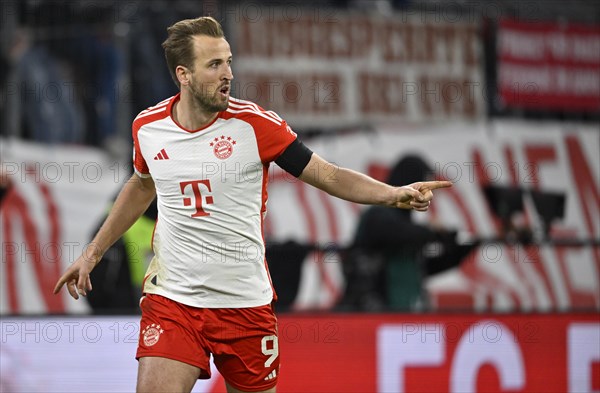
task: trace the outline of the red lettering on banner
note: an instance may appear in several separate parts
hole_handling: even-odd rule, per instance
[[[514,303],[516,308],[520,307],[521,301],[513,289],[500,280],[489,274],[478,266],[475,260],[467,260],[468,263],[461,264],[461,271],[474,282],[484,282],[488,288],[490,288],[504,291],[511,299]],[[475,179],[479,184],[481,190],[486,185],[490,184],[490,180],[485,170],[484,161],[481,153],[478,149],[474,149],[472,153],[475,172]],[[486,203],[486,210],[488,214],[488,221],[498,223],[491,211]],[[521,262],[516,260],[516,252],[508,252],[509,256],[516,263]],[[491,298],[488,296],[488,307],[491,307]],[[501,224],[497,224],[496,230],[498,229]]]
[[[413,34],[412,28],[409,24],[401,25],[386,23],[382,31],[383,35],[382,40],[383,57],[387,62],[402,61],[407,61],[409,55],[413,52],[412,47],[412,42],[411,38]]]
[[[377,180],[382,182],[386,182],[389,176],[390,169],[388,165],[386,165],[375,163],[370,163],[367,167],[367,174],[371,177]]]
[[[361,73],[358,80],[360,85],[359,90],[361,93],[359,98],[361,112],[365,114],[380,113],[401,115],[406,113],[407,97],[405,93],[406,84],[401,77],[379,74]]]
[[[318,241],[318,229],[314,213],[311,208],[306,195],[305,189],[305,185],[301,182],[297,182],[295,185],[300,205],[304,213],[303,216],[306,220],[306,226],[308,230],[308,241],[314,244]]]
[[[445,196],[451,200],[455,205],[455,207],[459,213],[460,212],[461,216],[464,220],[467,232],[474,234],[478,232],[476,226],[474,218],[465,203],[465,200],[456,187],[444,189]],[[435,180],[449,180],[441,176],[438,176]]]
[[[513,151],[509,145],[505,145],[503,151],[505,158],[506,163],[507,163],[512,184],[515,185],[519,182],[519,171],[518,164],[514,158]]]
[[[526,145],[524,148],[528,164],[527,167],[534,188],[539,190],[539,179],[538,175],[540,171],[540,166],[545,162],[556,163],[556,154],[555,147],[551,145]]]
[[[16,265],[15,258],[15,254],[19,254],[18,246],[15,246],[15,249],[9,252],[6,248],[10,245],[14,245],[12,230],[11,220],[8,207],[13,205],[15,200],[19,198],[16,194],[14,187],[9,190],[2,205],[4,212],[2,226],[5,239],[5,244],[2,248],[3,257],[6,258],[6,265],[5,263],[8,301],[9,310],[14,313],[19,313],[18,293],[16,283],[17,279],[15,269]]]
[[[440,292],[432,293],[438,308],[442,309],[447,306],[450,308],[459,308],[465,306],[474,307],[475,304],[473,296],[477,280],[482,274],[480,273],[474,258],[470,257],[465,260],[460,266],[461,272],[470,279],[469,287],[465,289],[465,294],[450,292]],[[465,223],[466,229],[470,234],[477,234],[478,232],[474,219],[470,211],[465,204],[465,200],[457,187],[444,189],[444,196],[450,200],[455,206],[455,211],[459,212]],[[436,174],[436,180],[449,180],[441,176]]]
[[[585,155],[577,137],[570,135],[565,137],[565,141],[570,160],[572,175],[574,179],[575,189],[579,197],[579,203],[588,231],[588,236],[593,239],[600,237],[600,233],[596,233],[595,225],[598,221],[600,214],[600,193],[598,189],[598,179],[593,176],[592,172],[585,159]],[[592,247],[592,251],[595,259],[597,269],[600,270],[600,247]]]
[[[600,306],[600,300],[594,291],[585,292],[580,290],[574,286],[574,281],[571,276],[567,267],[570,259],[573,260],[578,257],[573,256],[569,259],[569,255],[576,254],[581,254],[583,247],[577,247],[555,246],[554,249],[561,271],[561,275],[567,287],[569,299],[569,306],[575,308],[581,308],[586,309]],[[569,237],[573,238],[575,234],[573,231],[569,233]]]
[[[25,199],[19,194],[15,188],[11,189],[2,205],[3,211],[3,221],[2,226],[7,244],[12,244],[14,237],[14,224],[19,218],[23,229],[24,241],[23,246],[27,252],[32,254],[31,260],[37,285],[48,312],[59,313],[66,311],[61,296],[54,296],[52,292],[55,282],[59,279],[62,266],[58,247],[60,247],[60,230],[58,214],[58,210],[47,185],[40,184],[39,189],[45,203],[50,225],[50,235],[49,242],[44,244],[44,250],[51,249],[51,258],[47,257],[46,252],[42,252],[42,247],[35,222],[31,216]],[[15,255],[20,253],[5,253],[9,306],[12,312],[20,313]],[[21,259],[26,258],[21,249]]]
[[[371,72],[360,72],[357,79],[358,87],[359,106],[361,113],[365,115],[382,114],[394,116],[404,116],[409,114],[411,107],[416,108],[421,116],[463,117],[472,118],[476,116],[476,99],[474,89],[474,84],[465,79],[422,77],[415,81],[410,81],[399,75]]]
[[[505,160],[509,167],[509,173],[512,186],[519,186],[521,181],[517,162],[512,149],[509,145],[505,145],[503,151],[505,156]],[[535,288],[531,285],[530,280],[524,279],[526,280],[521,280],[521,283],[527,291],[527,295],[534,306],[538,305],[538,297],[537,299]],[[514,257],[515,253],[509,253],[513,256],[512,260],[513,264],[519,272],[519,277],[527,277],[525,267],[521,261]],[[523,211],[524,226],[530,227],[531,221],[527,211]],[[502,224],[498,218],[495,223],[499,233],[503,233]],[[515,247],[510,246],[511,250],[515,250]]]
[[[564,285],[568,290],[570,301],[570,306],[581,307],[593,307],[597,302],[596,296],[592,293],[588,293],[582,292],[573,287],[570,277],[566,268],[566,264],[569,263],[565,255],[571,251],[575,252],[579,250],[572,247],[561,247],[557,246],[552,248],[559,262],[563,274],[557,277]],[[525,146],[525,153],[528,163],[529,177],[532,181],[534,189],[540,189],[540,184],[539,173],[543,162],[556,163],[556,151],[554,146],[549,145],[543,146]],[[545,269],[535,264],[536,268],[542,276],[547,287],[551,289],[551,283]],[[554,289],[549,292],[555,303]],[[538,251],[534,257],[541,259]],[[530,221],[528,216],[528,223]]]
[[[342,295],[340,288],[332,280],[328,271],[325,269],[326,255],[327,251],[321,252],[318,259],[319,269],[326,288],[331,296],[328,304],[323,305],[323,309],[331,309],[338,301]],[[327,220],[328,222],[329,236],[332,242],[339,243],[339,234],[337,226],[338,218],[335,213],[335,210],[332,204],[331,199],[332,197],[323,192],[319,192],[318,194],[326,213]]]
[[[296,182],[295,184],[300,204],[307,222],[309,237],[308,241],[312,244],[318,244],[318,227],[316,221],[316,216],[306,196],[306,184],[302,182]],[[325,288],[330,295],[330,299],[329,304],[325,305],[324,308],[330,308],[335,304],[342,294],[339,288],[332,280],[324,265],[325,252],[317,250],[311,259],[316,263],[320,276]],[[328,216],[332,222],[335,222],[335,217]],[[330,228],[331,231],[335,230],[334,228]]]
[[[565,137],[565,141],[571,165],[571,169],[574,180],[575,187],[578,192],[579,200],[588,230],[588,235],[592,238],[597,238],[600,234],[595,233],[594,217],[593,216],[595,212],[598,216],[600,203],[600,192],[597,187],[598,183],[598,179],[593,176],[590,168],[585,158],[585,155],[579,141],[576,137],[571,135]]]
[[[339,75],[315,72],[302,74],[283,74],[263,73],[259,72],[241,73],[237,76],[246,82],[240,88],[240,96],[248,100],[253,101],[265,108],[281,113],[292,114],[311,114],[326,115],[341,114],[344,104],[344,100],[341,94],[343,86]]]
[[[335,22],[317,21],[309,17],[300,17],[292,23],[284,18],[277,17],[257,23],[245,17],[237,26],[240,56],[249,56],[279,58],[311,57],[330,60],[341,59],[362,60],[376,53],[387,63],[403,63],[456,64],[471,66],[477,66],[478,53],[474,44],[478,42],[476,26],[467,24],[438,24],[414,19],[400,22],[394,19],[344,15],[339,14]],[[269,38],[278,37],[275,41]]]
[[[556,153],[554,147],[550,145],[541,146],[537,145],[526,145],[523,147],[527,163],[528,177],[533,185],[534,189],[539,189],[540,184],[539,175],[541,163],[548,161],[552,162],[556,162]],[[541,255],[537,246],[529,246],[527,249],[527,257],[530,258],[533,266],[542,279],[552,307],[558,306],[555,289],[552,282],[549,277],[546,267],[547,263],[543,263]],[[528,227],[531,225],[532,220],[530,216],[532,213],[525,209],[524,212]],[[514,185],[518,187],[519,179],[512,179]]]
[[[240,44],[240,63],[237,77],[243,84],[239,90],[254,90],[257,82],[263,93],[260,100],[251,93],[239,92],[240,96],[276,111],[298,126],[319,126],[337,124],[361,124],[365,119],[359,115],[369,115],[371,120],[386,120],[404,118],[411,120],[427,119],[432,116],[441,117],[474,118],[481,115],[482,96],[481,73],[477,70],[480,44],[475,24],[463,23],[440,23],[411,16],[399,18],[335,13],[334,20],[315,19],[301,13],[292,23],[283,15],[270,15],[259,22],[245,17],[232,28]],[[341,92],[321,91],[335,99],[328,101],[313,99],[307,88],[326,67],[336,68],[335,88]],[[273,63],[288,74],[275,75],[265,70],[271,69]],[[270,89],[275,85],[277,94],[264,94],[265,86]],[[302,74],[287,71],[294,69],[304,70]],[[357,101],[344,99],[350,96],[358,97]],[[333,117],[315,116],[310,115],[334,115]],[[260,14],[260,6],[255,9]]]
[[[51,255],[50,261],[47,260],[47,256],[43,255],[47,263],[39,266],[42,268],[43,282],[42,288],[49,294],[45,298],[50,312],[64,312],[64,305],[60,296],[55,296],[51,293],[57,280],[61,277],[62,266],[59,249],[60,241],[60,235],[61,231],[59,214],[57,206],[53,198],[49,187],[45,184],[40,184],[40,190],[45,202],[51,230],[50,233]]]

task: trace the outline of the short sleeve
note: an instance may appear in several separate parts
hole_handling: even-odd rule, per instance
[[[262,122],[263,126],[256,130],[257,139],[261,161],[264,163],[268,163],[276,160],[297,137],[297,135],[287,124],[285,120],[281,120],[278,122],[268,121]]]
[[[132,128],[133,144],[133,168],[135,173],[139,176],[143,178],[150,177],[149,169],[145,160],[141,152],[138,137],[138,133],[139,127],[136,127],[135,122]]]

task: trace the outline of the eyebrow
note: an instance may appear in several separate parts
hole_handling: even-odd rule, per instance
[[[222,59],[220,58],[214,58],[209,60],[208,59],[207,64],[210,64],[216,62],[222,62]],[[232,57],[234,56],[230,56],[226,59],[228,60],[232,60]]]

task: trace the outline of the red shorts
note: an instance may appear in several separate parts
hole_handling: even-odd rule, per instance
[[[200,379],[210,378],[209,354],[213,355],[215,365],[226,381],[238,390],[249,391],[267,390],[276,385],[279,371],[277,321],[271,305],[251,308],[231,308],[221,309],[199,308],[184,305],[159,295],[149,294],[142,298],[141,305],[142,314],[139,341],[136,359],[148,356],[173,359],[201,368]]]

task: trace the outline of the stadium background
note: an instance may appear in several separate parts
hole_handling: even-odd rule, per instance
[[[351,1],[289,2],[265,1],[37,1],[1,2],[1,101],[0,155],[4,196],[0,209],[0,319],[0,391],[134,391],[136,363],[133,356],[139,332],[136,300],[140,274],[148,258],[143,226],[109,255],[105,270],[94,281],[96,298],[77,302],[50,293],[61,272],[86,246],[124,180],[130,176],[130,122],[139,111],[175,93],[160,47],[166,27],[178,19],[210,14],[222,21],[234,53],[234,95],[277,111],[312,149],[333,162],[384,179],[397,158],[416,154],[428,164],[433,176],[454,181],[452,190],[439,192],[431,212],[414,217],[420,224],[434,226],[451,235],[451,243],[429,242],[420,250],[419,261],[434,260],[452,246],[461,257],[433,274],[421,273],[419,301],[403,309],[378,302],[348,302],[359,291],[372,295],[354,281],[349,268],[356,267],[354,237],[364,207],[331,198],[290,178],[274,165],[270,174],[269,212],[265,226],[269,263],[281,301],[278,305],[282,367],[279,392],[441,391],[600,392],[600,15],[597,1]],[[224,391],[222,379],[216,374],[211,381],[199,381],[194,391]]]

